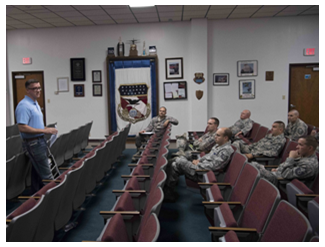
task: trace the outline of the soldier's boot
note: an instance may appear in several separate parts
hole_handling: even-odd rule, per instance
[[[164,202],[176,202],[176,200],[177,200],[179,196],[177,192],[175,192],[173,188],[166,186],[164,188]]]

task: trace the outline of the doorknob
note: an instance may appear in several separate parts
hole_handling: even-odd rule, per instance
[[[291,104],[290,103],[290,107],[293,107],[291,108],[297,107],[295,105]]]

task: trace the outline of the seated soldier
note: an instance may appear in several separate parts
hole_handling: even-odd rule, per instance
[[[177,146],[179,150],[178,152],[173,155],[184,156],[188,158],[186,159],[191,159],[191,150],[194,151],[198,151],[208,153],[216,143],[215,142],[215,136],[218,129],[219,124],[219,120],[215,117],[211,117],[208,121],[207,126],[207,133],[206,133],[198,139],[194,141],[193,145],[188,144],[188,140],[186,138],[186,132],[184,135],[180,136],[176,136],[177,140]]]
[[[238,139],[237,137],[242,134],[244,136],[251,130],[253,126],[253,122],[250,118],[251,112],[248,110],[243,110],[241,113],[240,118],[239,120],[235,122],[235,124],[230,127],[228,128],[230,128],[232,132],[233,138]]]
[[[140,131],[138,135],[136,136],[135,143],[138,151],[142,144],[142,143],[145,139],[145,137],[139,134],[141,134],[147,132],[154,132],[158,136],[162,136],[164,133],[169,123],[173,124],[174,125],[178,125],[178,120],[172,117],[166,115],[167,109],[166,111],[166,107],[160,107],[159,111],[159,115],[153,118],[149,124],[144,130]]]
[[[288,124],[286,128],[284,133],[286,137],[295,141],[296,141],[302,136],[307,135],[308,127],[306,123],[305,123],[300,119],[299,118],[299,113],[297,110],[293,110],[288,113]]]
[[[264,178],[276,185],[277,181],[277,178],[292,179],[296,178],[298,179],[302,179],[314,177],[317,173],[319,164],[315,151],[318,145],[317,140],[312,136],[302,136],[298,141],[297,150],[290,151],[289,156],[286,161],[280,164],[279,167],[270,171],[266,170],[264,166],[259,164],[256,162],[251,162],[260,172],[262,178]]]
[[[198,181],[198,175],[196,174],[196,170],[201,169],[206,169],[214,171],[221,169],[227,166],[230,160],[231,155],[234,151],[230,144],[231,132],[229,128],[219,128],[216,133],[215,140],[216,144],[209,153],[197,160],[189,161],[183,156],[177,158],[167,169],[167,177],[166,184],[164,190],[165,201],[175,201],[178,195],[173,191],[177,183],[179,176],[184,175],[188,178],[194,181]]]
[[[283,122],[281,121],[275,121],[272,125],[271,133],[267,135],[267,136],[255,143],[249,145],[245,145],[243,141],[239,140],[235,141],[232,145],[236,147],[238,151],[244,154],[250,160],[254,158],[255,157],[259,157],[264,156],[271,157],[278,156],[281,151],[286,143],[286,139],[283,134],[285,126]]]

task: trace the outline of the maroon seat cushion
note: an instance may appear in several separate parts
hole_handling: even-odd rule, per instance
[[[115,208],[114,211],[136,211],[132,198],[129,193],[130,192],[126,192],[121,195]]]
[[[43,195],[50,189],[56,186],[57,184],[55,182],[51,182],[47,184],[34,194],[36,195],[34,196],[39,196]]]
[[[316,196],[313,200],[317,202],[319,205],[319,196]]]
[[[224,199],[218,186],[219,185],[214,185],[210,187],[210,190],[214,201],[224,201]]]
[[[140,187],[138,181],[136,177],[132,177],[127,183],[126,188],[125,186],[125,190],[140,190]]]
[[[224,203],[219,207],[221,212],[226,225],[226,227],[238,227],[237,223],[230,208],[228,204]]]
[[[141,165],[139,165],[135,167],[133,171],[132,175],[145,175],[143,168]]]
[[[295,179],[290,182],[297,187],[297,188],[303,192],[303,194],[314,194],[314,192],[308,188],[305,184],[297,179]]]
[[[292,206],[288,203],[281,201],[279,205],[273,215],[261,240],[263,242],[303,242],[308,226],[305,220],[299,212]]]
[[[211,170],[209,170],[206,174],[208,181],[205,182],[213,183],[217,183],[217,180],[213,171]]]
[[[102,238],[101,241],[106,242],[128,242],[128,237],[126,227],[122,217],[121,214],[115,214],[107,223],[107,228],[106,228]]]
[[[235,232],[233,231],[228,231],[226,235],[225,234],[225,238],[226,242],[239,242],[239,240]]]
[[[34,206],[38,204],[39,200],[35,200],[34,198],[30,198],[20,206],[6,218],[8,219],[12,219],[28,211],[34,207]]]
[[[157,237],[158,231],[157,233],[159,226],[156,217],[152,214],[151,214],[141,231],[138,238],[137,242],[151,242]]]

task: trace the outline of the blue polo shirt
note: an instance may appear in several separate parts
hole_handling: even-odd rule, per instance
[[[33,101],[31,98],[26,95],[24,99],[20,101],[15,111],[16,120],[18,124],[24,124],[37,129],[44,129],[43,115],[39,105],[37,101]],[[27,139],[34,138],[39,136],[43,136],[45,134],[33,134],[21,133],[21,135],[23,139]]]

